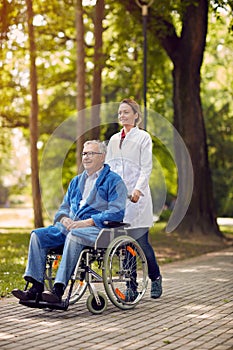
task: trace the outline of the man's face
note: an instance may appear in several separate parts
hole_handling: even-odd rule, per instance
[[[105,154],[101,153],[100,153],[98,144],[87,144],[89,145],[84,145],[82,159],[82,161],[84,168],[87,172],[90,175],[99,170],[103,165],[105,157]]]

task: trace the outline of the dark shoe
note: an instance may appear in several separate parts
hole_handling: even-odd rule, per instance
[[[162,294],[162,276],[161,276],[154,281],[151,281],[151,298],[155,299],[160,297]]]
[[[61,303],[62,301],[62,297],[64,290],[64,286],[62,284],[58,283],[56,284],[55,284],[52,290],[53,291],[45,291],[42,293],[42,297],[43,301],[50,303]]]
[[[51,291],[45,291],[42,293],[42,297],[43,301],[50,303],[61,303],[62,300],[60,295],[59,297],[55,292]]]
[[[12,292],[13,295],[18,299],[25,301],[31,300],[35,300],[41,296],[41,293],[37,293],[39,292],[34,288],[33,287],[26,291],[23,291],[18,289],[14,289]]]

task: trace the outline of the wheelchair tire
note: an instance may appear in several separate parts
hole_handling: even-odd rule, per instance
[[[80,300],[85,293],[87,288],[87,283],[85,280],[81,280],[76,277],[76,279],[73,286],[71,295],[69,301],[70,306]],[[64,297],[68,296],[68,295],[70,288],[71,281],[69,281],[64,294]]]
[[[85,262],[84,258],[80,258],[78,262],[77,261],[78,266],[74,284],[73,285],[71,294],[69,297],[69,304],[73,304],[80,300],[83,295],[85,294],[87,287],[87,283],[85,280],[85,274],[81,271],[83,271],[82,267],[85,263]],[[57,270],[57,269],[59,265],[59,260],[58,255],[53,254],[47,257],[44,288],[46,290],[52,290]],[[64,294],[64,298],[67,298],[70,292],[71,282],[71,280],[70,280],[65,290]]]
[[[101,305],[98,305],[94,296],[94,294],[90,294],[87,299],[86,304],[89,311],[94,314],[100,314],[104,312],[106,310],[107,306],[107,299],[104,293],[100,292],[97,292],[98,298],[99,296],[100,304]]]
[[[69,304],[73,304],[80,300],[85,293],[88,285],[86,280],[85,277],[85,273],[86,259],[85,254],[82,253],[79,258],[77,262],[76,268],[76,272],[75,276],[72,277],[75,278],[75,279],[69,299]],[[66,288],[64,295],[66,297],[70,294],[71,280],[70,280]]]
[[[45,275],[44,284],[44,290],[52,290],[55,278],[56,272],[54,267],[55,265],[57,269],[59,258],[60,256],[56,254],[51,254],[47,256],[46,265]]]
[[[146,291],[148,280],[148,274],[147,261],[144,252],[136,240],[128,236],[121,236],[114,239],[110,244],[105,252],[103,270],[103,280],[106,293],[109,298],[114,305],[121,309],[132,309],[139,303]]]

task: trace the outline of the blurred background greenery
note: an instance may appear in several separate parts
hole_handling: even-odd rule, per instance
[[[70,180],[78,172],[77,147],[71,136],[72,126],[59,135],[57,142],[47,155],[46,164],[42,163],[43,153],[50,138],[61,124],[71,119],[76,120],[79,110],[85,108],[88,112],[83,122],[86,132],[85,138],[93,137],[93,122],[90,106],[102,104],[105,112],[98,116],[100,127],[97,134],[99,139],[106,140],[119,129],[117,122],[117,108],[110,108],[111,103],[119,102],[125,97],[133,97],[143,106],[143,42],[141,13],[134,1],[126,0],[81,0],[74,3],[68,0],[32,1],[16,0],[12,1],[4,0],[0,3],[0,164],[0,210],[26,208],[33,208],[37,218],[41,190],[46,201],[46,208],[42,206],[44,224],[51,223],[52,213],[60,203],[62,193],[58,192],[61,180],[57,173],[62,163],[62,185],[65,192]],[[202,33],[207,42],[203,46],[203,59],[200,70],[200,76],[190,78],[194,85],[200,77],[200,94],[204,129],[194,129],[199,119],[195,114],[196,106],[185,86],[183,90],[189,98],[184,102],[194,114],[194,123],[186,130],[185,141],[188,147],[192,142],[203,151],[199,137],[203,137],[207,145],[208,171],[211,175],[212,182],[214,217],[233,217],[233,132],[233,70],[232,1],[193,1],[185,2],[165,0],[159,3],[155,0],[149,11],[147,37],[147,99],[149,109],[161,116],[169,123],[174,124],[174,71],[175,65],[171,58],[182,42],[184,32],[193,20],[197,8],[201,17],[205,8],[200,6],[207,6],[207,31],[193,22],[190,33],[190,48],[195,48],[196,41]],[[193,231],[189,237],[166,232],[164,228],[170,216],[177,194],[177,181],[178,177],[176,165],[166,146],[155,135],[156,119],[148,117],[147,129],[153,138],[153,157],[154,163],[150,183],[157,222],[151,230],[151,239],[160,263],[169,262],[224,247],[224,240],[219,241],[216,237],[201,240]],[[32,218],[29,226],[13,224],[6,227],[0,223],[0,296],[6,296],[13,287],[23,287],[22,275],[26,264],[29,234],[34,225]],[[196,204],[191,216],[195,222],[195,214],[209,198],[207,191],[202,198],[202,203]],[[231,226],[219,226],[225,237],[232,237]],[[49,170],[41,174],[34,170],[38,160],[39,167],[45,164]],[[65,158],[61,159],[61,147],[71,144]],[[189,67],[192,71],[194,62],[184,62],[183,77]],[[36,181],[39,174],[38,193],[34,195],[32,179]],[[156,208],[165,192],[164,207]],[[18,215],[16,209],[8,219],[14,221]],[[185,121],[183,117],[178,131],[182,132]],[[83,40],[81,47],[84,51],[84,57],[77,43]],[[78,29],[78,24],[83,26],[83,35]],[[80,103],[80,96],[84,92],[84,98]],[[170,52],[166,48],[175,47]],[[97,83],[101,78],[101,88]],[[84,127],[79,122],[78,129]]]
[[[29,69],[30,63],[27,20],[27,9],[26,2],[16,0],[12,2],[3,1],[0,6],[1,26],[0,89],[0,206],[18,205],[28,203],[32,206],[30,147],[30,138],[29,123],[31,94]],[[215,1],[209,5],[208,20],[208,28],[204,57],[201,69],[201,96],[207,139],[209,160],[213,183],[214,200],[218,216],[233,216],[233,179],[231,175],[233,171],[232,155],[233,151],[232,133],[233,123],[233,77],[232,64],[233,40],[231,28],[231,2],[222,3]],[[39,107],[38,118],[38,135],[37,146],[39,163],[47,142],[54,131],[60,124],[77,114],[76,48],[75,8],[71,1],[52,1],[48,2],[41,1],[33,2],[33,21],[36,46],[37,91]],[[102,22],[101,103],[117,102],[126,96],[133,96],[142,103],[142,85],[143,41],[140,11],[131,5],[134,12],[130,13],[127,7],[130,1],[102,1],[104,8]],[[159,4],[155,1],[151,7],[148,22],[148,44],[147,63],[148,67],[147,88],[148,107],[173,123],[173,85],[172,76],[173,64],[154,35],[155,27],[151,28],[152,23],[158,26],[155,21],[158,14],[171,23],[179,35],[182,27],[182,9],[177,1],[172,5],[169,1]],[[96,31],[101,29],[94,19],[100,2],[92,1],[82,1],[83,14],[85,55],[85,108],[92,106],[94,82]],[[177,180],[176,167],[162,144],[158,144],[154,137],[154,153],[162,168],[166,183],[168,207],[177,194]],[[60,199],[55,191],[56,187],[55,169],[50,171],[43,183],[43,191],[46,195],[46,206],[55,209]],[[76,147],[75,142],[67,154],[63,167],[63,185],[65,190],[72,176],[77,173],[76,156]],[[164,178],[154,169],[150,184],[155,204],[157,191],[163,184]],[[105,141],[118,126],[111,124],[112,132],[105,126],[101,127],[99,137]],[[147,130],[153,134],[154,124],[149,118]],[[91,116],[87,116],[85,122],[87,131],[91,124]],[[109,123],[116,123],[116,115],[109,114]],[[51,163],[58,155],[57,148],[56,153],[49,155]],[[65,143],[69,135],[61,135],[61,141]]]

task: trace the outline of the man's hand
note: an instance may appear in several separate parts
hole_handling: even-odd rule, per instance
[[[75,221],[69,218],[65,218],[62,220],[62,224],[69,230],[78,228],[94,226],[95,225],[93,219],[90,218],[90,219]]]
[[[63,217],[61,220],[61,222],[67,229],[68,227],[68,226],[74,222],[73,220],[67,217]]]

